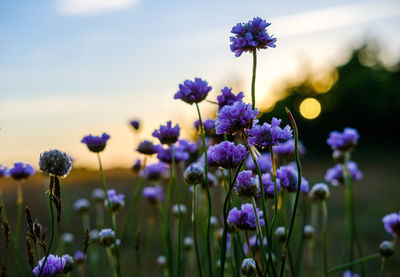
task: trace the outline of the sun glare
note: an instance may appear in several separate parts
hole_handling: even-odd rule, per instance
[[[300,112],[303,117],[307,119],[314,119],[319,116],[319,115],[321,111],[321,105],[318,100],[317,100],[314,98],[307,98],[303,100],[300,105]]]

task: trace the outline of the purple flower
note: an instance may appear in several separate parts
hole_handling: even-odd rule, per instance
[[[272,165],[270,155],[269,153],[265,153],[260,156],[257,157],[257,162],[259,166],[261,173],[265,173],[270,171],[272,167]],[[256,166],[251,156],[248,156],[247,160],[246,161],[246,168],[253,171],[254,173],[258,173],[257,172]]]
[[[140,171],[142,167],[140,158],[139,160],[138,158],[134,164],[133,164],[132,168],[131,168],[133,172],[137,173],[140,172]]]
[[[338,164],[333,167],[328,169],[325,176],[325,181],[330,183],[334,186],[337,186],[344,183],[343,169],[343,165],[342,164]],[[363,176],[362,172],[358,169],[358,167],[357,163],[353,161],[349,161],[347,164],[347,168],[353,180],[357,181],[361,180]]]
[[[385,230],[389,233],[396,237],[399,237],[400,235],[400,212],[398,213],[393,213],[386,215],[382,218],[382,222],[383,222]]]
[[[204,131],[206,136],[211,136],[215,135],[215,121],[211,119],[209,119],[203,122]],[[199,130],[199,120],[196,120],[194,123],[194,128],[195,126],[196,130]]]
[[[241,205],[241,210],[240,210],[236,207],[235,207],[229,211],[227,222],[230,224],[233,224],[238,228],[242,230],[255,230],[256,228],[256,219],[254,210],[252,204],[248,203],[246,203]],[[264,226],[264,221],[262,218],[263,212],[257,208],[257,212],[259,219],[260,226]]]
[[[123,194],[117,194],[115,190],[116,189],[109,189],[107,193],[111,206],[112,213],[113,212],[117,212],[122,208],[125,206],[125,195]],[[108,207],[107,200],[107,198],[104,203],[105,206]]]
[[[274,186],[274,182],[272,181],[272,177],[270,173],[264,173],[262,176],[262,180],[264,187],[264,196],[267,198],[274,198],[275,194]],[[281,186],[281,185],[280,181],[277,177],[276,182],[277,190],[278,194]],[[260,198],[261,196],[261,187],[258,192],[257,197]]]
[[[108,134],[104,133],[103,132],[102,136],[97,136],[89,135],[84,137],[81,141],[83,143],[87,145],[88,149],[92,152],[96,153],[101,152],[105,149],[107,141],[111,138],[110,137]]]
[[[160,162],[153,164],[147,166],[144,170],[144,177],[149,180],[155,181],[159,180],[162,176],[162,175],[166,173],[168,169],[166,165],[164,163]]]
[[[255,248],[256,252],[258,250],[260,250],[260,241],[257,237],[257,235],[252,235],[254,236],[250,237],[249,241],[251,248]],[[243,249],[245,254],[248,255],[248,247],[247,243],[244,243],[243,245]],[[263,242],[263,246],[266,247],[267,245],[267,241],[266,237],[264,237]]]
[[[352,273],[352,272],[348,270],[343,273],[342,277],[359,277],[361,276],[355,273]]]
[[[83,264],[85,260],[85,255],[82,251],[78,250],[77,250],[74,255],[74,259],[77,264]]]
[[[193,153],[197,151],[197,145],[195,143],[191,143],[191,142],[185,139],[181,139],[179,140],[178,141],[178,149],[189,153]]]
[[[209,148],[208,159],[207,163],[213,165],[219,166],[228,169],[236,168],[245,158],[248,152],[244,146],[240,144],[236,146],[233,142],[225,141],[214,146]]]
[[[0,165],[0,178],[3,177],[9,177],[9,171],[7,167]]]
[[[289,192],[296,192],[297,188],[297,182],[298,176],[296,168],[290,165],[286,165],[288,166],[281,166],[277,171],[277,177],[280,181],[282,187],[283,186]],[[303,176],[301,179],[300,191],[304,193],[308,192],[308,182]]]
[[[164,195],[163,190],[161,186],[145,186],[142,191],[142,195],[151,203],[155,204],[159,201],[163,201],[164,199]]]
[[[243,92],[239,92],[236,96],[232,93],[232,89],[227,87],[223,87],[225,88],[221,89],[222,94],[217,96],[218,107],[218,111],[219,111],[225,106],[233,105],[235,102],[242,101],[242,100],[244,97],[244,96]]]
[[[39,163],[39,168],[45,173],[52,176],[65,177],[67,176],[72,168],[72,160],[70,156],[64,152],[56,149],[43,152],[40,156]]]
[[[160,128],[152,133],[152,136],[158,138],[161,143],[164,144],[174,144],[178,139],[180,133],[180,129],[178,125],[175,125],[173,128],[171,121],[167,121],[167,125],[160,125]]]
[[[231,105],[225,106],[219,111],[218,116],[216,120],[216,134],[221,134],[225,133],[229,134],[233,134],[237,132],[242,131],[247,128],[251,127],[252,120],[258,115],[258,109],[253,110],[251,104],[246,104],[242,101],[238,101]]]
[[[282,158],[287,160],[294,159],[295,145],[295,140],[292,138],[278,145],[273,147],[274,152]],[[305,153],[305,149],[301,142],[299,142],[298,147],[299,157],[303,156]]]
[[[174,147],[174,157],[176,162],[185,161],[189,159],[189,153],[185,151],[184,151],[183,147],[177,146],[172,146],[172,145],[166,148],[165,149],[162,145],[158,145],[156,146],[157,152],[157,158],[162,162],[170,164],[172,163],[172,160],[171,147]]]
[[[251,52],[257,49],[266,49],[269,47],[275,48],[277,46],[275,44],[277,40],[268,34],[266,28],[271,24],[258,17],[257,17],[247,23],[239,23],[233,27],[231,31],[234,35],[230,37],[231,44],[230,47],[231,51],[234,52],[236,57],[240,57],[243,52]]]
[[[50,254],[47,259],[45,265],[44,263],[45,257],[44,257],[39,261],[38,266],[37,266],[33,269],[33,273],[35,276],[39,276],[40,271],[42,267],[44,267],[40,276],[43,277],[55,277],[59,275],[62,271],[64,267],[66,264],[66,260],[63,258],[56,255]]]
[[[154,144],[150,141],[146,140],[143,140],[138,146],[136,150],[138,152],[145,155],[152,155],[156,153],[156,149]]]
[[[237,182],[235,183],[234,188],[239,197],[246,198],[250,198],[256,196],[259,190],[259,186],[258,183],[257,178],[252,176],[252,171],[248,170],[246,170],[240,172],[237,177]]]
[[[137,120],[132,120],[131,122],[130,120],[130,125],[136,130],[138,130],[140,126],[140,122]]]
[[[12,178],[16,180],[24,180],[31,176],[35,173],[35,169],[30,165],[19,162],[14,164],[14,167],[9,170],[9,173]]]
[[[348,127],[344,129],[343,133],[341,133],[337,131],[333,131],[329,134],[329,138],[327,140],[327,144],[334,150],[348,151],[353,149],[357,144],[359,139],[359,135],[356,129],[350,128],[348,128]]]
[[[185,102],[189,104],[198,103],[204,100],[213,87],[209,86],[207,82],[199,78],[195,78],[194,82],[190,80],[185,80],[184,83],[179,85],[179,89],[177,93],[174,95],[174,99],[180,99]]]
[[[251,129],[246,131],[249,137],[248,141],[251,146],[255,145],[264,148],[278,145],[282,142],[292,137],[292,131],[289,125],[286,125],[284,129],[279,128],[281,121],[280,119],[272,118],[271,124],[266,123],[266,121],[263,125],[259,125],[256,121]]]
[[[80,214],[84,214],[89,212],[90,208],[90,204],[89,200],[88,200],[84,198],[79,198],[81,199],[76,200],[73,205],[73,210],[79,213]]]

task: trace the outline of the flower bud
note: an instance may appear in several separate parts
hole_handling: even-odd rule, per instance
[[[176,204],[172,206],[172,212],[174,216],[178,217],[179,213],[179,209],[182,215],[186,214],[187,210],[186,206],[183,204]]]
[[[89,236],[91,241],[94,242],[98,242],[99,238],[99,231],[97,229],[93,229],[91,230],[90,231]]]
[[[392,256],[394,253],[394,247],[392,242],[390,241],[383,241],[379,246],[379,251],[382,256],[386,258]]]
[[[106,247],[108,247],[112,245],[115,241],[115,232],[111,229],[107,228],[109,229],[102,229],[99,234],[99,240],[100,244]]]
[[[88,214],[90,209],[90,203],[87,199],[83,198],[76,200],[73,205],[73,210],[80,214],[81,215]]]
[[[218,228],[219,222],[218,223],[218,218],[215,216],[211,216],[210,219],[210,225],[212,229],[214,229]]]
[[[194,163],[192,163],[192,164],[188,166],[184,173],[185,181],[190,185],[195,185],[202,184],[204,181],[205,176],[204,175],[204,168],[198,164]]]
[[[74,267],[74,261],[73,257],[69,256],[71,255],[66,254],[62,256],[63,260],[64,258],[66,263],[63,269],[63,273],[68,273],[72,271]]]
[[[323,183],[316,183],[311,189],[309,193],[309,197],[310,197],[312,201],[323,201],[328,199],[330,195],[330,191],[328,185],[327,185]]]
[[[286,240],[286,236],[287,236],[285,227],[284,226],[280,226],[278,227],[277,227],[274,233],[275,236],[279,243],[283,244]]]
[[[165,268],[167,264],[167,260],[165,256],[158,256],[157,259],[157,263],[161,268]]]
[[[92,200],[97,203],[103,203],[103,202],[105,199],[105,194],[103,189],[97,188],[98,189],[94,189],[91,194]]]
[[[52,176],[65,177],[68,175],[72,167],[72,159],[64,152],[55,149],[53,150],[45,151],[40,155],[39,164],[40,170],[47,174]]]
[[[256,263],[254,259],[250,258],[247,258],[243,260],[241,267],[241,272],[246,276],[252,276],[257,272]]]
[[[67,233],[63,233],[61,237],[62,242],[69,245],[70,243],[71,245],[74,241],[74,235],[70,233],[66,232]]]
[[[193,246],[194,243],[192,238],[190,237],[185,237],[183,241],[183,249],[187,251],[191,250]]]
[[[305,225],[304,227],[303,234],[306,239],[312,239],[315,233],[315,228],[311,225]]]

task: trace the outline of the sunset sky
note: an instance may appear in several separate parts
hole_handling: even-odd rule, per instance
[[[369,39],[376,39],[382,50],[382,58],[387,65],[400,58],[400,1],[354,1],[344,0],[322,1],[210,1],[88,0],[22,1],[0,0],[0,163],[9,166],[16,162],[30,162],[37,168],[39,153],[50,148],[58,148],[70,154],[78,166],[96,166],[95,156],[87,151],[80,141],[83,135],[109,132],[111,138],[103,156],[105,167],[130,167],[136,157],[133,144],[139,140],[129,127],[128,121],[133,118],[140,119],[143,127],[139,135],[141,139],[151,139],[151,132],[169,119],[183,126],[183,136],[187,135],[196,118],[195,107],[172,98],[182,80],[200,77],[207,80],[213,88],[210,98],[214,100],[222,86],[239,87],[249,96],[251,69],[251,55],[245,54],[237,59],[229,48],[230,29],[238,22],[245,22],[258,15],[272,23],[268,31],[278,39],[277,48],[260,51],[257,84],[257,102],[266,105],[274,99],[273,91],[284,78],[300,76],[310,69],[319,73],[346,61],[350,50]],[[200,105],[205,114],[213,109],[212,104],[204,103]]]

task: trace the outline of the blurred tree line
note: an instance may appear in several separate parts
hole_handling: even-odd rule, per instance
[[[328,78],[324,80],[316,80],[312,74],[299,83],[286,86],[283,93],[288,96],[277,102],[273,109],[264,113],[260,120],[269,122],[272,116],[283,118],[285,123],[289,123],[285,111],[285,106],[289,107],[295,115],[300,132],[300,138],[306,146],[311,146],[316,151],[327,147],[325,142],[330,131],[335,130],[342,131],[344,127],[351,127],[359,129],[363,145],[380,145],[391,146],[397,144],[398,140],[396,135],[397,131],[400,105],[400,62],[391,68],[385,67],[379,58],[379,51],[367,44],[353,51],[348,62],[334,69]],[[310,97],[314,98],[321,103],[321,113],[314,119],[307,119],[300,115],[300,105],[303,100]]]

